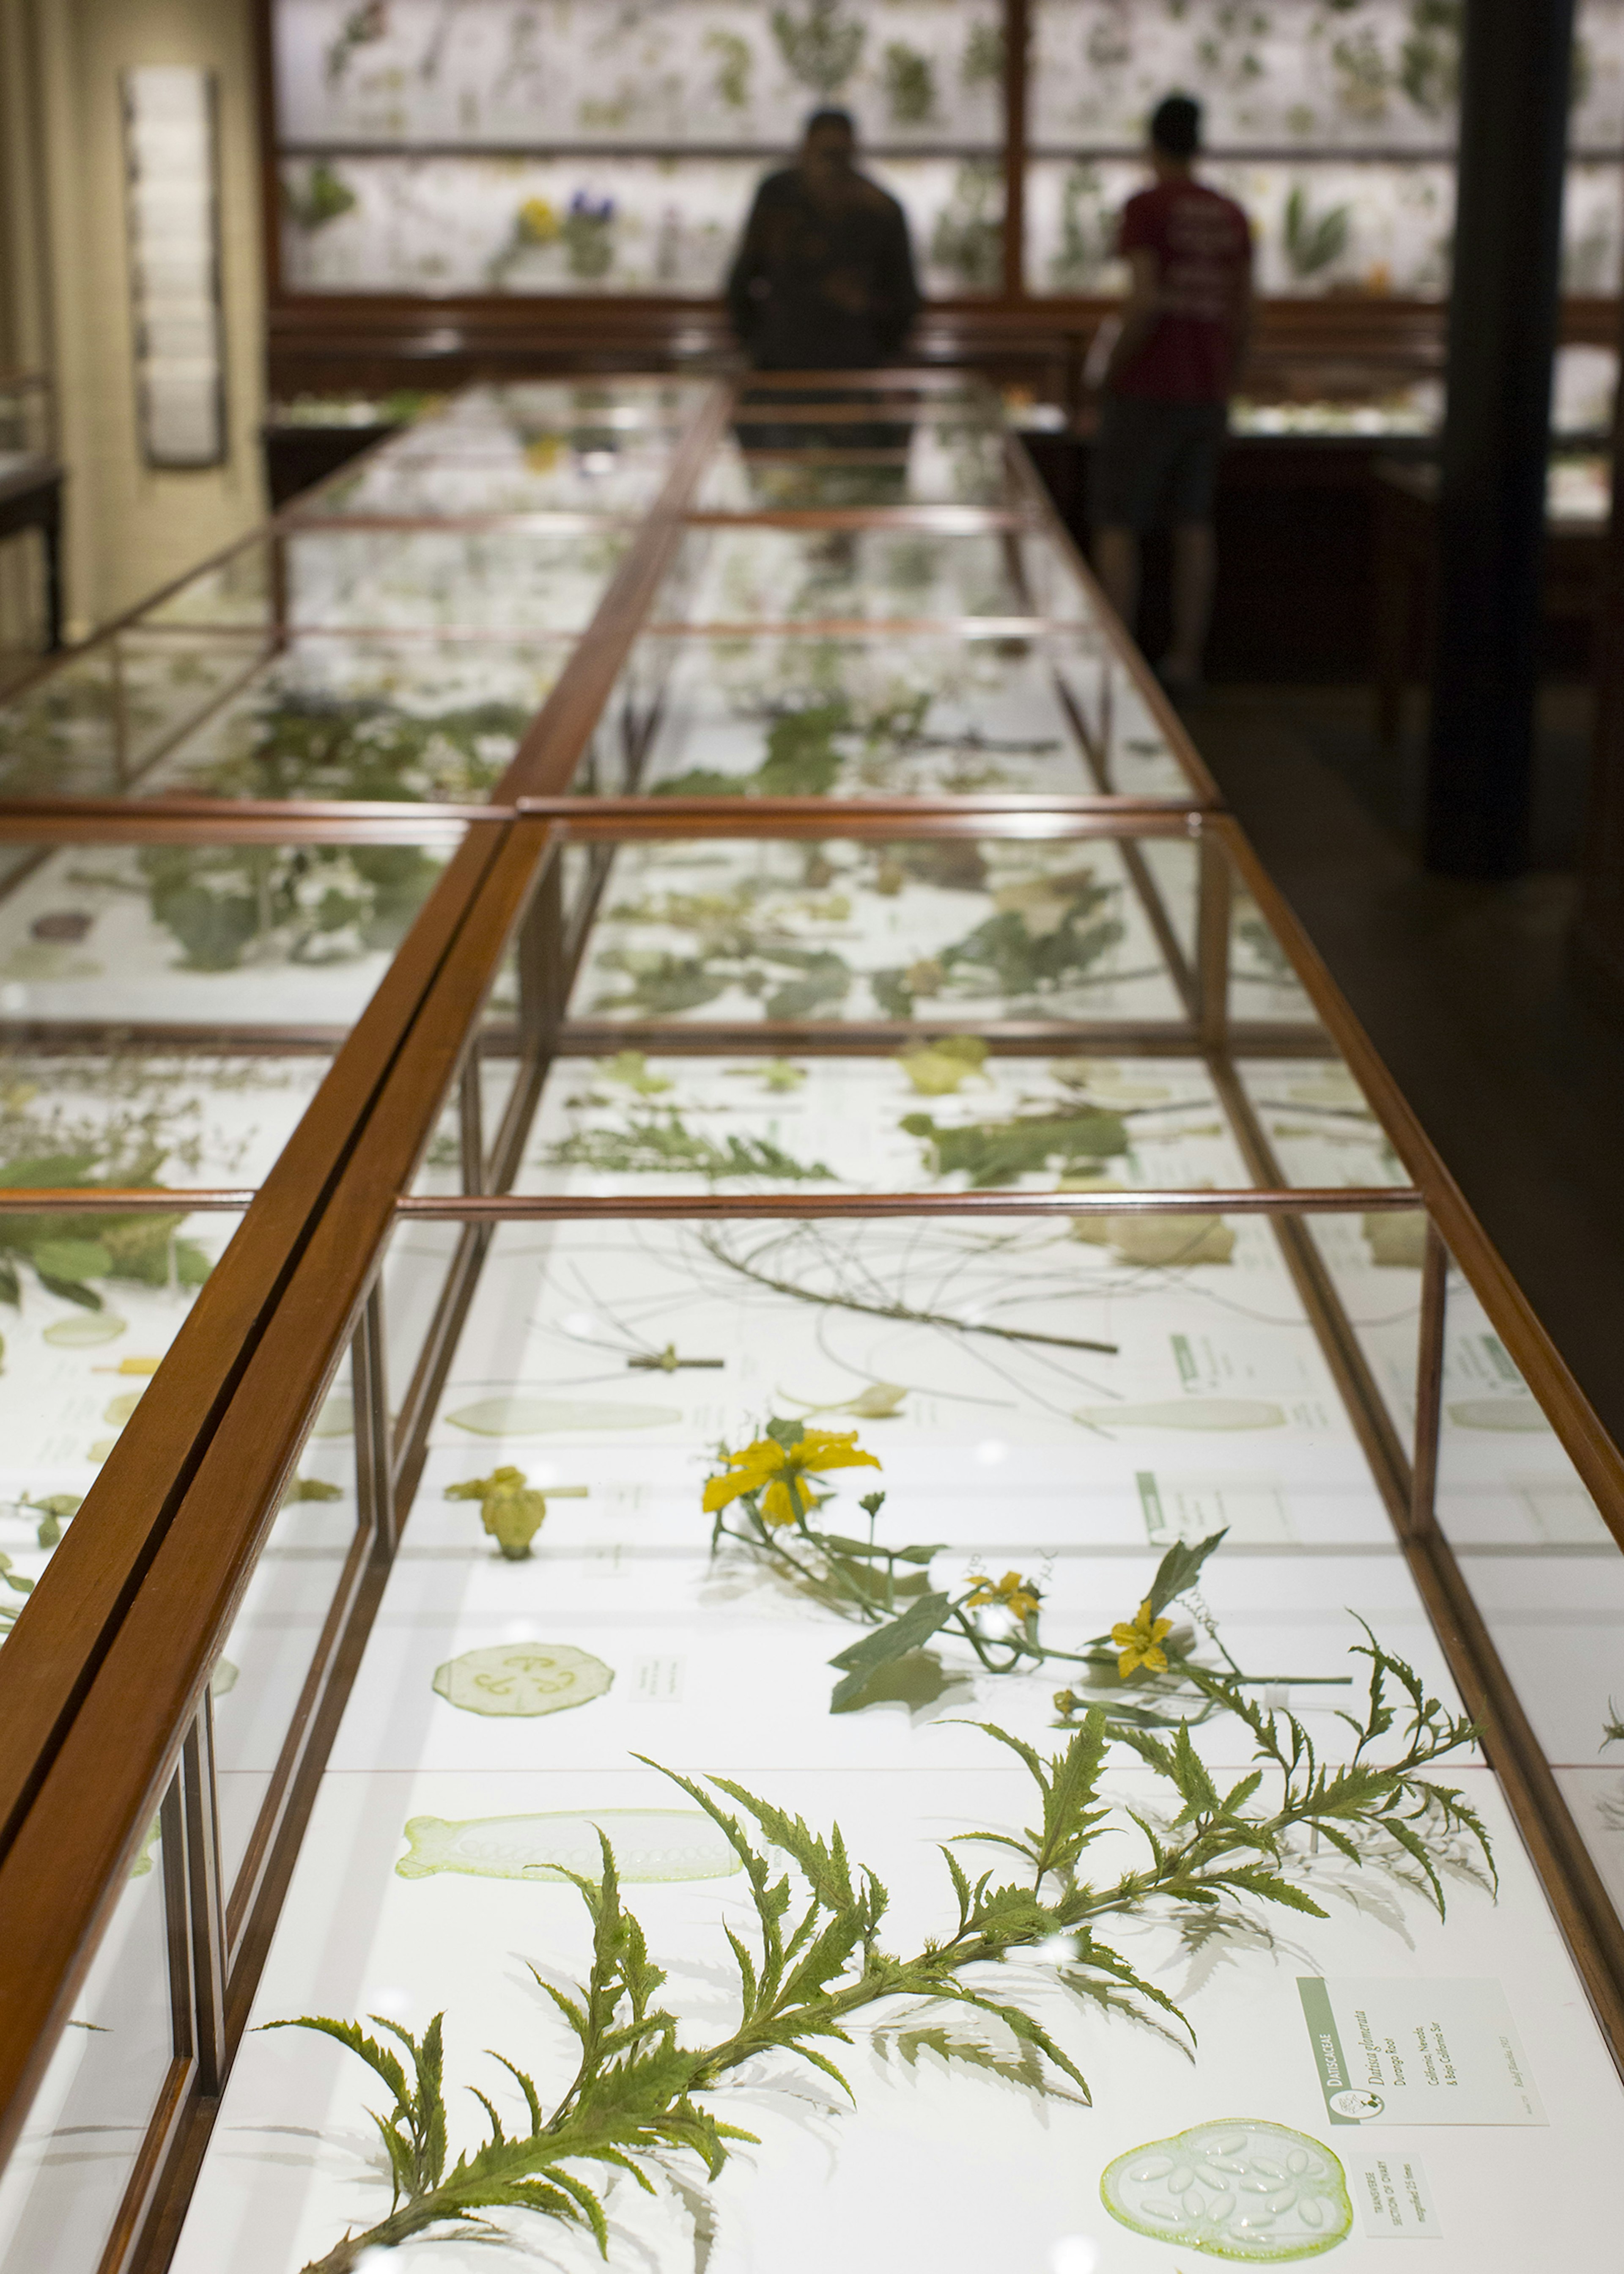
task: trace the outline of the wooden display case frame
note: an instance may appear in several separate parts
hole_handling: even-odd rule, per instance
[[[963,799],[589,799],[568,792],[625,659],[647,623],[688,519],[688,501],[733,405],[721,386],[700,403],[669,478],[488,808],[410,809],[418,828],[455,827],[458,848],[297,1131],[255,1194],[224,1189],[192,1196],[199,1208],[246,1211],[232,1247],[199,1292],[157,1380],[126,1426],[0,1660],[0,1709],[11,1739],[0,1763],[0,2149],[13,2142],[147,1826],[162,1813],[176,2007],[173,2059],[101,2274],[156,2274],[169,2261],[282,1903],[311,1805],[390,1569],[438,1399],[496,1226],[504,1221],[664,1216],[1030,1216],[1176,1211],[1267,1216],[1407,1560],[1615,2056],[1624,2065],[1624,1925],[1613,1908],[1435,1516],[1447,1261],[1461,1268],[1623,1549],[1624,1465],[1249,847],[1142,662],[1108,619],[1102,636],[1186,772],[1188,794],[1150,801],[1109,794],[1109,750],[1081,736],[1099,786],[1092,795]],[[1199,877],[1194,955],[1171,955],[1180,1013],[1138,1029],[1054,1021],[977,1022],[995,1050],[1014,1053],[1108,1041],[1114,1053],[1179,1054],[1207,1067],[1255,1183],[1232,1192],[770,1193],[595,1200],[511,1192],[542,1081],[556,1059],[628,1046],[698,1052],[880,1053],[964,1020],[755,1025],[572,1020],[566,1008],[586,924],[565,918],[564,853],[584,846],[598,885],[613,847],[658,838],[882,840],[912,838],[1192,843]],[[243,1867],[229,1889],[221,1873],[209,1680],[313,1420],[347,1355],[351,1364],[359,1521]],[[1410,1182],[1371,1189],[1290,1187],[1235,1072],[1239,1054],[1341,1056],[1384,1126]],[[1402,1442],[1304,1219],[1420,1209],[1429,1215],[1413,1439]],[[13,801],[0,809],[0,842],[286,840],[376,841],[404,820],[352,806]],[[392,1423],[380,1269],[395,1227],[427,1219],[458,1225],[434,1317]],[[1249,892],[1299,975],[1312,1016],[1270,1028],[1234,1019],[1229,998],[1229,897],[1237,884]],[[413,1191],[423,1153],[448,1100],[457,1106],[462,1191],[442,1198]],[[516,1063],[501,1126],[482,1127],[479,1061],[498,1052]],[[519,971],[518,1015],[498,1026],[484,1008],[509,958]],[[5,1211],[85,1207],[79,1190],[0,1193]],[[1126,873],[1164,945],[1173,931],[1143,862]],[[1021,520],[1066,546],[1028,469]],[[175,1210],[175,1191],[107,1194],[120,1211]]]

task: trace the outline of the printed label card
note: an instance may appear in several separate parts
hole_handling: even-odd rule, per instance
[[[1351,2156],[1346,2161],[1350,2191],[1360,2211],[1365,2234],[1370,2238],[1414,2240],[1440,2239],[1442,2229],[1420,2159],[1397,2150],[1390,2154]]]
[[[1297,1538],[1278,1480],[1267,1478],[1178,1475],[1147,1471],[1135,1473],[1147,1536],[1152,1545],[1163,1549],[1177,1540],[1193,1545],[1222,1529],[1232,1544],[1281,1546],[1295,1544]]]
[[[1546,2120],[1499,1981],[1462,1978],[1428,1980],[1299,1977],[1298,1989],[1331,2123],[1544,2125]]]

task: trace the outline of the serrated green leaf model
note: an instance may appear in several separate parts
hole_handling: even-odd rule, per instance
[[[853,2097],[832,2051],[861,2042],[910,2061],[927,2045],[952,2067],[993,2066],[1011,2081],[1089,2102],[1085,2069],[1028,2004],[1034,1989],[1057,1984],[1094,2001],[1189,2029],[1184,2014],[1109,1939],[1124,1923],[1262,1904],[1323,1918],[1304,1849],[1322,1841],[1355,1868],[1416,1867],[1435,1908],[1445,1908],[1439,1863],[1478,1856],[1492,1872],[1485,1830],[1462,1796],[1427,1773],[1473,1740],[1472,1727],[1425,1696],[1417,1676],[1371,1639],[1368,1704],[1350,1759],[1326,1764],[1293,1716],[1256,1708],[1235,1685],[1199,1674],[1199,1685],[1247,1722],[1259,1766],[1221,1792],[1181,1727],[1172,1743],[1145,1731],[1128,1737],[1169,1805],[1117,1810],[1101,1788],[1110,1731],[1098,1706],[1050,1758],[989,1724],[985,1733],[1022,1763],[1031,1781],[1034,1821],[1019,1832],[966,1831],[943,1849],[947,1898],[938,1930],[906,1955],[887,1945],[888,1892],[873,1871],[853,1859],[838,1826],[823,1834],[730,1780],[665,1772],[738,1857],[754,1916],[746,1931],[721,1925],[731,1953],[736,2017],[724,2033],[694,2044],[659,1996],[667,1979],[621,1895],[614,1845],[599,1826],[597,1871],[568,1871],[592,1924],[588,1978],[568,1988],[530,1969],[579,2050],[572,2082],[549,2109],[528,2073],[504,2054],[492,2055],[523,2098],[517,2131],[483,2090],[485,2136],[450,2159],[441,2014],[419,2035],[372,2016],[410,2060],[352,2022],[306,2015],[269,2024],[320,2031],[355,2052],[387,2088],[387,2106],[372,2116],[388,2157],[393,2201],[374,2225],[345,2233],[305,2274],[351,2274],[365,2252],[425,2238],[501,2239],[492,2211],[519,2212],[587,2229],[608,2255],[603,2173],[656,2193],[674,2156],[693,2155],[714,2181],[734,2142],[756,2138],[724,2117],[731,2082],[758,2055],[793,2056]],[[1333,2205],[1322,2159],[1293,2172],[1288,2146],[1281,2163],[1279,2232],[1318,2232],[1300,2204]],[[1094,1843],[1132,1827],[1144,1843],[1139,1859],[1095,1884],[1085,1872]],[[1235,2124],[1237,2180],[1263,2176],[1259,2127]],[[1370,1751],[1395,1726],[1388,1681],[1412,1700],[1407,1728],[1386,1762]],[[965,1843],[996,1849],[999,1863],[973,1877],[955,1851]],[[1123,2180],[1119,2200],[1143,2214],[1152,2180]],[[1169,2148],[1134,2150],[1137,2169]],[[1203,2169],[1226,2150],[1204,2142]]]

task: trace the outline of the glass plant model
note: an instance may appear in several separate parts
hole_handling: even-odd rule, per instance
[[[755,1916],[748,1935],[724,1926],[734,1972],[735,2024],[701,2044],[683,2041],[641,1923],[623,1904],[612,1839],[603,1832],[596,1869],[570,1873],[592,1924],[589,1977],[567,1989],[536,1967],[530,1972],[578,2050],[574,2080],[550,2106],[519,2061],[492,2055],[523,2098],[515,2130],[483,2090],[487,2136],[452,2157],[442,2013],[417,2037],[385,2016],[370,2016],[392,2044],[353,2022],[310,2015],[270,2024],[321,2031],[357,2054],[385,2085],[388,2105],[372,2112],[388,2158],[391,2206],[375,2223],[343,2237],[304,2274],[351,2274],[368,2253],[437,2234],[506,2240],[485,2215],[503,2209],[587,2229],[608,2254],[600,2172],[626,2173],[651,2192],[674,2157],[695,2158],[710,2181],[752,2133],[730,2120],[729,2083],[764,2053],[789,2054],[853,2094],[833,2051],[863,2042],[887,2058],[912,2063],[925,2051],[964,2069],[991,2070],[1036,2097],[1056,2090],[1092,2098],[1085,2072],[1026,1999],[1010,1987],[1016,1961],[1107,2008],[1117,2004],[1188,2027],[1179,2008],[1107,1938],[1131,1920],[1177,1910],[1198,1917],[1225,1907],[1270,1904],[1322,1919],[1327,1915],[1304,1882],[1304,1843],[1318,1838],[1357,1868],[1396,1856],[1417,1871],[1441,1915],[1445,1904],[1439,1863],[1463,1841],[1493,1871],[1486,1835],[1470,1803],[1429,1772],[1471,1742],[1471,1727],[1428,1698],[1413,1671],[1371,1641],[1365,1715],[1345,1717],[1357,1742],[1345,1762],[1325,1763],[1293,1716],[1261,1710],[1224,1678],[1198,1673],[1199,1687],[1247,1723],[1259,1766],[1222,1792],[1180,1728],[1170,1743],[1150,1731],[1124,1732],[1173,1813],[1161,1828],[1136,1810],[1144,1856],[1096,1884],[1086,1864],[1116,1814],[1100,1786],[1109,1737],[1106,1708],[1096,1706],[1051,1757],[988,1724],[988,1736],[1016,1754],[1032,1778],[1035,1823],[1020,1833],[968,1830],[943,1849],[948,1894],[939,1930],[912,1950],[888,1947],[886,1887],[848,1852],[838,1826],[823,1834],[730,1779],[665,1774],[719,1830],[742,1865]],[[966,1842],[1012,1853],[1018,1867],[967,1871],[954,1849]],[[1379,1765],[1370,1751],[1398,1728],[1396,1757]]]
[[[1194,1590],[1204,1562],[1223,1540],[1222,1531],[1193,1545],[1177,1541],[1166,1552],[1135,1615],[1071,1650],[1043,1639],[1041,1630],[1043,1591],[1038,1581],[1013,1569],[998,1578],[975,1572],[956,1591],[932,1588],[929,1568],[943,1543],[886,1547],[876,1535],[886,1494],[870,1491],[858,1503],[868,1519],[867,1540],[828,1530],[817,1520],[829,1497],[820,1485],[831,1470],[883,1465],[849,1434],[813,1427],[799,1419],[771,1419],[758,1440],[722,1456],[724,1465],[703,1487],[703,1507],[715,1517],[710,1553],[736,1552],[837,1615],[869,1630],[830,1661],[840,1672],[829,1708],[836,1714],[898,1698],[916,1707],[941,1696],[954,1678],[933,1644],[957,1643],[987,1675],[1033,1674],[1052,1666],[1079,1685],[1055,1693],[1056,1711],[1064,1722],[1090,1710],[1091,1693],[1107,1691],[1108,1729],[1171,1728],[1214,1711],[1213,1697],[1198,1679],[1196,1629],[1163,1615],[1183,1602],[1224,1662],[1225,1679],[1238,1687],[1327,1685],[1327,1676],[1245,1675],[1220,1640],[1215,1622]],[[906,1392],[877,1384],[855,1403],[882,1415],[896,1410]]]

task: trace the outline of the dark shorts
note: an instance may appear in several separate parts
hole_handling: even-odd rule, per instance
[[[1227,406],[1222,403],[1193,403],[1109,394],[1104,399],[1090,467],[1089,518],[1094,526],[1124,527],[1141,533],[1158,524],[1202,523],[1211,521],[1218,463],[1227,428]]]

